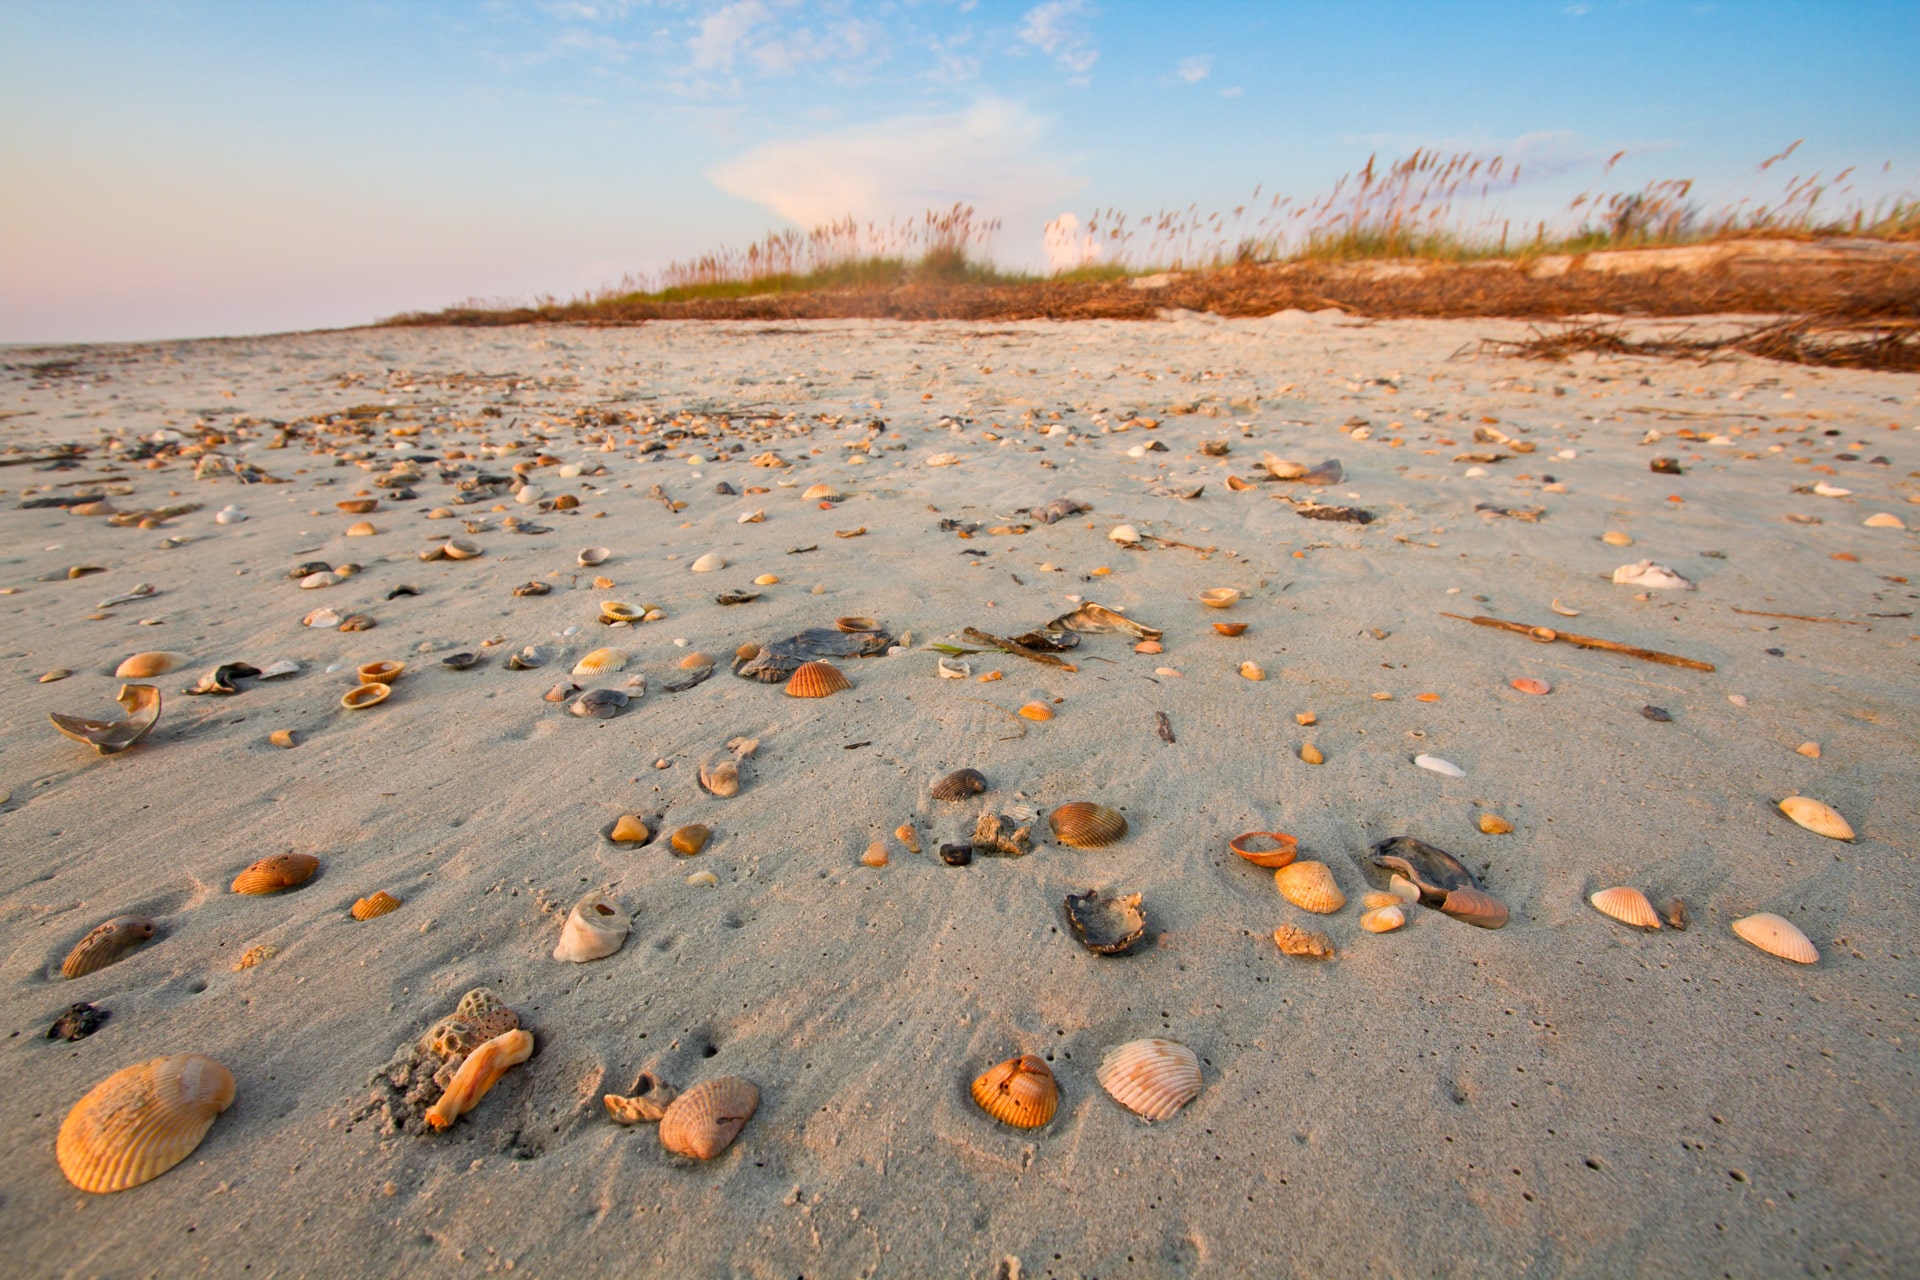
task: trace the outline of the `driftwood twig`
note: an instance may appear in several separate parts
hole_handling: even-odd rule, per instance
[[[1567,642],[1578,647],[1618,653],[1652,662],[1709,672],[1716,671],[1714,665],[1671,654],[1598,638],[1578,635],[1550,628],[1503,620],[1483,615],[1467,616],[1442,612],[1441,616],[1525,635],[1541,642]]]
[[[1811,622],[1836,623],[1846,625],[1869,625],[1862,621],[1787,613],[1745,610],[1737,607],[1732,607],[1732,611],[1738,614]]]

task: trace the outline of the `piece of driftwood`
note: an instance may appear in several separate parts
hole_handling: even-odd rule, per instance
[[[1716,671],[1714,665],[1671,654],[1598,638],[1578,635],[1550,628],[1503,620],[1483,615],[1467,616],[1443,612],[1440,616],[1466,621],[1478,625],[1522,634],[1541,642],[1565,642],[1583,648],[1613,652],[1651,662],[1709,672]]]

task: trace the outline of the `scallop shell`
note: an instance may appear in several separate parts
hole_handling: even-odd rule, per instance
[[[833,665],[824,661],[810,661],[798,666],[784,688],[788,696],[812,698],[827,697],[839,691],[851,688],[851,682]]]
[[[378,684],[389,685],[401,675],[406,667],[404,663],[392,661],[376,661],[361,665],[357,669],[358,678],[362,684]]]
[[[131,949],[151,939],[156,927],[152,919],[137,915],[125,915],[115,917],[95,927],[73,947],[63,961],[61,971],[64,978],[73,979],[94,972],[118,961]]]
[[[383,703],[391,695],[391,686],[383,683],[368,683],[359,685],[342,695],[341,704],[345,709],[363,709]]]
[[[1838,812],[1822,802],[1806,797],[1794,795],[1779,801],[1779,809],[1796,824],[1817,834],[1837,840],[1852,840],[1856,833]]]
[[[1661,921],[1651,902],[1643,892],[1635,888],[1622,886],[1602,890],[1590,895],[1589,902],[1600,912],[1620,922],[1639,928],[1658,930],[1661,926]]]
[[[728,562],[723,555],[711,552],[702,555],[694,560],[690,567],[690,572],[701,573],[717,571],[725,568]]]
[[[1127,1043],[1108,1051],[1095,1075],[1100,1085],[1124,1107],[1150,1122],[1169,1118],[1199,1093],[1202,1081],[1198,1059],[1188,1047],[1165,1039],[1150,1038]]]
[[[610,557],[611,553],[609,549],[604,547],[594,547],[581,550],[577,557],[577,564],[581,567],[593,567],[605,563]]]
[[[170,672],[192,661],[190,655],[164,651],[137,653],[127,658],[116,669],[114,677],[125,680],[149,679]]]
[[[319,860],[312,855],[289,852],[260,859],[241,872],[232,883],[231,892],[254,895],[270,894],[300,885],[310,878],[319,868]]]
[[[463,560],[480,557],[485,552],[480,545],[467,539],[453,538],[444,543],[444,553],[448,559]]]
[[[83,1191],[103,1193],[125,1190],[156,1178],[194,1152],[218,1114],[232,1102],[236,1084],[226,1068],[212,1059],[195,1053],[157,1058],[118,1071],[95,1086],[70,1111],[61,1126],[55,1147],[58,1161],[68,1180]]]
[[[1018,713],[1021,717],[1035,721],[1048,721],[1054,718],[1054,712],[1048,703],[1036,700],[1026,703],[1018,709]]]
[[[718,1077],[694,1086],[668,1106],[659,1123],[659,1134],[662,1145],[672,1152],[695,1159],[706,1160],[717,1157],[729,1147],[757,1108],[760,1093],[754,1083],[739,1077]]]
[[[1384,933],[1403,926],[1405,922],[1404,910],[1396,904],[1376,907],[1364,913],[1359,920],[1363,929],[1371,933]]]
[[[1127,819],[1116,811],[1092,802],[1070,802],[1055,809],[1048,817],[1049,826],[1057,841],[1071,847],[1085,849],[1104,847],[1124,838],[1128,831]]]
[[[728,798],[738,794],[741,784],[738,763],[733,758],[720,758],[703,764],[698,771],[698,780],[703,788],[717,797]]]
[[[590,894],[573,907],[563,927],[559,943],[552,954],[555,959],[575,963],[582,963],[612,955],[623,945],[630,928],[630,920],[614,901],[597,894]]]
[[[129,748],[143,739],[157,721],[162,705],[160,692],[156,686],[140,684],[125,684],[117,693],[116,700],[128,714],[124,720],[105,721],[59,713],[49,713],[49,719],[63,735],[91,746],[101,755],[116,754]]]
[[[480,1044],[469,1053],[437,1102],[426,1110],[424,1118],[429,1127],[437,1131],[449,1128],[459,1116],[472,1109],[510,1067],[526,1061],[532,1054],[534,1043],[531,1033],[517,1028],[502,1033]]]
[[[1444,914],[1481,928],[1500,929],[1509,920],[1509,912],[1504,904],[1483,890],[1475,887],[1458,887],[1448,891],[1439,908]]]
[[[351,909],[351,916],[358,921],[365,921],[394,911],[402,904],[401,900],[382,890],[369,897],[356,900]]]
[[[817,483],[803,491],[802,497],[805,501],[838,500],[841,496],[831,485],[824,483]]]
[[[982,793],[988,789],[987,778],[979,771],[972,768],[963,768],[949,773],[937,779],[930,785],[929,792],[934,798],[947,801],[957,801]]]
[[[1360,905],[1364,911],[1370,911],[1386,906],[1400,905],[1402,899],[1391,893],[1376,891],[1368,891],[1361,896]]]
[[[997,1064],[971,1082],[971,1094],[980,1108],[996,1120],[1017,1128],[1031,1129],[1045,1126],[1056,1112],[1059,1099],[1058,1085],[1050,1069],[1042,1059],[1033,1055],[1022,1055]]]
[[[1771,913],[1759,913],[1733,921],[1731,928],[1737,936],[1769,954],[1798,963],[1813,964],[1819,959],[1817,950],[1803,932],[1786,919]]]
[[[688,824],[677,829],[670,835],[670,845],[676,853],[682,856],[694,856],[702,852],[712,834],[707,826],[699,824]]]
[[[1230,842],[1231,850],[1255,866],[1277,870],[1295,861],[1298,850],[1298,838],[1279,832],[1247,832],[1233,838]],[[1276,848],[1253,848],[1255,840],[1273,842]]]
[[[577,662],[571,673],[576,676],[591,676],[623,670],[627,661],[626,652],[616,649],[604,648],[592,651]]]
[[[880,624],[875,618],[859,615],[838,617],[834,623],[834,628],[843,633],[871,633],[878,632],[882,629]]]
[[[652,833],[647,824],[636,815],[626,814],[617,819],[608,835],[608,839],[616,843],[628,843],[644,845],[652,839]]]
[[[1222,587],[1202,591],[1199,596],[1201,602],[1211,608],[1224,609],[1234,604],[1240,596],[1240,592],[1236,589],[1228,587]]]
[[[1275,883],[1280,893],[1295,905],[1314,913],[1327,914],[1338,911],[1345,905],[1346,899],[1330,869],[1325,863],[1308,860],[1291,862],[1275,871]]]

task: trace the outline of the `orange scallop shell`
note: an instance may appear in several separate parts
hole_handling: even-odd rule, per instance
[[[1125,817],[1113,810],[1092,802],[1072,802],[1056,808],[1048,817],[1049,826],[1058,841],[1072,847],[1086,849],[1103,847],[1116,842],[1128,833],[1128,825]]]
[[[791,697],[821,698],[852,687],[851,682],[832,664],[822,661],[811,661],[803,664],[794,671],[785,687],[785,692]]]
[[[103,1193],[126,1190],[159,1176],[187,1157],[201,1142],[217,1115],[231,1104],[236,1089],[232,1075],[220,1063],[199,1054],[161,1057],[120,1070],[99,1083],[74,1106],[61,1125],[56,1144],[56,1158],[69,1181],[84,1191]]]
[[[351,909],[351,915],[355,920],[364,921],[395,911],[402,904],[401,900],[382,890],[369,897],[356,900]]]
[[[1283,867],[1295,861],[1298,849],[1298,839],[1290,835],[1278,832],[1247,832],[1233,838],[1230,842],[1230,848],[1237,854],[1254,865],[1271,869]],[[1278,847],[1267,849],[1257,849],[1250,847],[1254,840],[1276,841]]]
[[[123,915],[111,919],[95,927],[72,948],[62,963],[61,972],[68,979],[84,976],[116,962],[128,951],[153,937],[156,925],[151,919],[136,915]]]
[[[1324,914],[1339,911],[1347,901],[1326,863],[1308,860],[1291,862],[1275,871],[1275,883],[1280,893],[1295,905],[1312,912]]]
[[[1057,1082],[1045,1061],[1035,1055],[1022,1055],[997,1064],[972,1082],[972,1096],[981,1109],[997,1120],[1018,1128],[1038,1128],[1048,1123],[1056,1112],[1059,1096]]]
[[[318,870],[319,860],[310,854],[285,853],[264,858],[251,865],[237,876],[231,886],[233,892],[247,894],[269,894],[299,885],[311,877]]]
[[[1640,928],[1658,930],[1661,926],[1661,921],[1651,902],[1643,892],[1635,888],[1620,886],[1599,891],[1591,895],[1589,901],[1600,912],[1620,922]]]
[[[1043,701],[1029,701],[1018,709],[1018,713],[1021,717],[1035,721],[1047,721],[1053,719],[1055,714],[1050,705]]]
[[[701,1160],[714,1159],[729,1147],[757,1108],[759,1093],[754,1083],[739,1077],[720,1077],[700,1083],[675,1099],[660,1119],[659,1134],[663,1146],[678,1154]]]
[[[1817,949],[1799,928],[1783,918],[1772,913],[1760,913],[1733,921],[1731,928],[1736,935],[1758,948],[1778,957],[1802,964],[1813,964],[1819,960]]]

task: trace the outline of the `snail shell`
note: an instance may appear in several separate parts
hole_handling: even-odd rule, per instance
[[[757,1086],[741,1077],[718,1077],[695,1086],[670,1103],[660,1120],[659,1136],[663,1146],[677,1154],[703,1160],[715,1158],[727,1149],[756,1110],[759,1098]]]
[[[1018,1128],[1031,1129],[1046,1125],[1056,1112],[1059,1098],[1057,1081],[1045,1061],[1034,1055],[1023,1055],[999,1063],[975,1079],[971,1087],[972,1096],[981,1109],[998,1121]]]
[[[62,1123],[56,1143],[56,1158],[69,1181],[82,1190],[99,1193],[121,1191],[154,1179],[184,1159],[200,1144],[217,1114],[227,1108],[236,1093],[233,1077],[223,1065],[202,1055],[190,1054],[157,1058],[120,1070],[99,1083],[76,1104]]]
[[[1202,1082],[1198,1059],[1188,1047],[1165,1039],[1150,1038],[1124,1044],[1108,1051],[1096,1073],[1097,1081],[1117,1102],[1149,1122],[1167,1119],[1198,1094]]]
[[[154,920],[138,915],[125,915],[115,917],[95,927],[71,949],[61,965],[62,976],[69,979],[80,977],[98,970],[118,961],[131,949],[151,939],[156,929]]]

